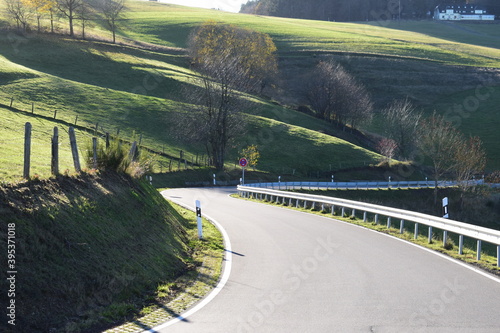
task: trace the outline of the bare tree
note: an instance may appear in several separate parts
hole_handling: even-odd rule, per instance
[[[125,0],[96,0],[94,5],[98,12],[103,16],[106,23],[109,29],[112,33],[113,43],[117,42],[116,41],[116,33],[118,26],[118,20],[122,17],[123,13],[126,9]]]
[[[353,76],[344,69],[341,65],[331,61],[320,61],[309,77],[307,97],[311,106],[317,113],[319,117],[338,125],[350,125],[354,128],[363,122],[371,119],[373,108],[373,104],[369,95],[364,86],[357,82]]]
[[[94,16],[95,11],[89,0],[81,0],[81,4],[76,9],[76,14],[75,18],[81,21],[82,27],[82,39],[86,39],[85,32],[87,21],[91,20]]]
[[[396,142],[392,139],[386,138],[382,138],[377,144],[376,148],[379,153],[383,156],[388,163],[390,163],[393,158],[394,158],[395,152],[398,146]]]
[[[59,11],[68,19],[70,32],[70,36],[74,37],[74,21],[77,17],[77,13],[80,6],[82,6],[82,0],[56,0],[56,5]]]
[[[419,136],[420,136],[419,146],[422,154],[429,158],[432,168],[435,185],[434,198],[435,203],[437,203],[437,199],[438,183],[444,174],[453,172],[456,167],[456,157],[459,146],[463,140],[462,135],[448,122],[441,116],[434,113],[433,116],[423,121],[421,127]]]
[[[486,164],[486,154],[479,137],[471,137],[466,140],[462,140],[456,150],[455,155],[455,159],[456,163],[455,170],[459,188],[461,189],[462,195],[473,185],[471,181],[474,176],[484,171]]]
[[[273,42],[267,35],[229,25],[207,22],[193,31],[189,39],[189,53],[194,69],[200,73],[194,84],[199,89],[192,89],[189,93],[192,105],[186,112],[179,113],[178,127],[183,133],[184,138],[204,144],[213,166],[219,170],[223,169],[228,146],[233,139],[242,132],[245,124],[245,117],[242,113],[245,109],[246,99],[242,97],[242,92],[254,91],[259,87],[269,74],[277,68],[276,61],[274,53],[276,49]]]
[[[394,140],[397,144],[397,155],[401,158],[408,159],[412,158],[417,149],[419,124],[421,119],[421,113],[419,113],[408,99],[403,100],[396,100],[387,108],[383,112],[385,120],[385,130],[388,137]]]
[[[21,30],[26,31],[29,25],[29,21],[33,15],[33,12],[30,7],[25,4],[22,0],[6,0],[6,8],[8,15],[12,17],[12,18],[16,23],[18,30]]]

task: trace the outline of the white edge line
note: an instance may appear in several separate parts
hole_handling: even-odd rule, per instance
[[[157,331],[182,321],[191,315],[192,315],[201,309],[214,299],[227,283],[231,272],[232,264],[232,251],[230,239],[225,229],[214,219],[206,215],[203,216],[218,228],[223,237],[224,243],[224,250],[225,254],[224,257],[225,261],[223,267],[223,274],[218,284],[205,298],[190,309],[177,317],[157,326],[143,332],[157,333]],[[186,205],[178,203],[171,199],[167,199],[190,210],[193,211],[196,210]]]
[[[413,246],[438,256],[470,270],[487,278],[495,282],[500,283],[500,279],[494,275],[460,260],[449,256],[434,250],[427,248],[423,246],[401,238],[388,234],[359,225],[336,219],[337,218],[332,217],[316,215],[316,216],[322,218],[335,221],[363,229],[369,231],[373,232],[380,235],[386,236]],[[287,207],[282,207],[276,206],[276,208],[285,209],[299,213],[311,215],[315,215],[311,213],[290,209]],[[259,202],[254,202],[257,204],[264,204]]]

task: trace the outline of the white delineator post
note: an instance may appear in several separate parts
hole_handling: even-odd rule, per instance
[[[196,200],[196,211],[197,219],[198,235],[199,239],[202,239],[203,237],[202,223],[201,210],[201,204],[199,200]]]
[[[443,218],[449,218],[448,207],[448,197],[446,197],[442,199],[443,213]],[[448,233],[445,229],[443,232],[443,247],[445,247],[447,242]]]

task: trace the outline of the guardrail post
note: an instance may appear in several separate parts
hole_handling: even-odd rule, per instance
[[[463,253],[463,245],[464,241],[463,237],[465,236],[461,235],[459,237],[459,255],[462,255]]]
[[[443,247],[445,247],[447,242],[448,233],[445,229],[443,232]]]
[[[497,267],[500,267],[500,245],[498,246],[497,247]]]
[[[292,206],[292,198],[289,198],[289,202],[288,206]]]
[[[307,201],[304,200],[304,209],[308,208],[307,207]]]
[[[400,225],[400,234],[403,234],[404,230],[404,220],[401,220]]]
[[[375,224],[378,224],[378,218],[379,218],[378,214],[375,214],[374,220]]]
[[[391,217],[388,217],[387,220],[387,227],[388,229],[391,228]]]
[[[478,261],[481,260],[481,256],[482,242],[481,240],[477,240],[477,259]]]
[[[313,202],[312,205],[311,210],[315,210],[315,208],[316,202]]]
[[[296,208],[300,207],[299,206],[299,199],[296,199]]]
[[[432,226],[429,226],[428,237],[428,243],[431,244],[432,242]]]
[[[366,210],[363,214],[363,222],[366,222],[367,220],[367,214]]]
[[[321,212],[324,212],[325,208],[324,210],[324,203],[322,203],[321,210]]]
[[[415,241],[418,237],[418,227],[419,227],[418,223],[415,223],[414,237]]]
[[[343,218],[345,214],[345,207],[342,207],[341,213],[341,217]]]
[[[331,207],[331,215],[335,215],[335,207],[333,204]]]
[[[354,210],[353,208],[351,216],[353,218],[355,218],[356,212],[355,208]]]

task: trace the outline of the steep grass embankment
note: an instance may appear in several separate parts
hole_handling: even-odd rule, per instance
[[[147,300],[154,304],[156,289],[159,285],[173,281],[180,275],[194,269],[193,248],[198,246],[196,237],[188,231],[190,223],[183,217],[148,184],[123,176],[112,174],[94,175],[84,174],[77,177],[59,177],[55,179],[7,185],[0,188],[0,202],[1,268],[7,267],[7,235],[14,235],[15,253],[14,266],[10,270],[15,271],[15,283],[6,280],[6,269],[1,270],[1,283],[2,333],[14,328],[16,332],[83,331],[94,331],[134,317]],[[5,310],[11,299],[15,300],[15,326],[5,324]],[[10,295],[6,291],[14,285],[14,294]]]

